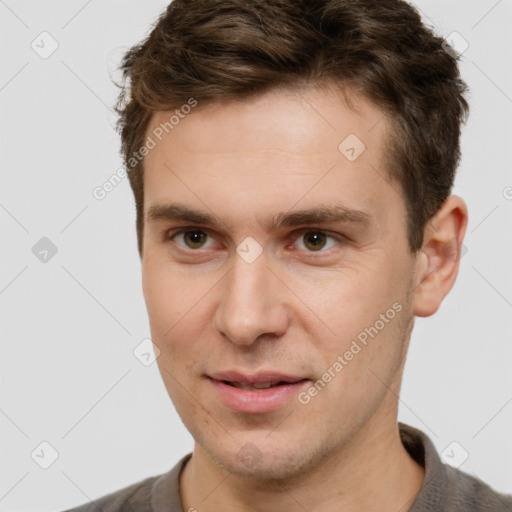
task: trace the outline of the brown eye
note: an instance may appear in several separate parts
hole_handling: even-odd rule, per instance
[[[348,239],[344,236],[340,234],[331,234],[320,229],[314,229],[308,228],[300,230],[299,234],[294,243],[296,249],[309,254],[316,253],[323,256],[331,253],[330,249],[334,249],[338,246],[342,246],[348,243]]]
[[[201,231],[187,231],[183,233],[182,232],[185,243],[189,248],[194,249],[200,248],[205,241],[207,234]]]
[[[327,237],[324,233],[316,231],[311,231],[304,234],[303,238],[304,244],[307,248],[313,251],[317,251],[322,249],[325,245]]]

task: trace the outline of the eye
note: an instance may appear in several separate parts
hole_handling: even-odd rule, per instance
[[[306,228],[293,237],[297,240],[292,245],[306,252],[313,253],[323,253],[336,246],[349,241],[347,238],[340,235],[331,235],[324,231],[317,229]],[[215,242],[208,232],[198,228],[185,227],[168,232],[165,236],[165,241],[171,241],[177,245],[182,249],[196,251],[211,248]]]
[[[191,250],[207,248],[206,243],[209,237],[208,233],[203,230],[197,229],[183,228],[177,231],[171,232],[166,235],[166,240],[171,240],[184,249],[193,249]]]
[[[340,243],[345,239],[340,235],[338,239],[332,235],[327,234],[324,231],[313,229],[306,230],[302,230],[301,235],[297,240],[299,246],[301,245],[306,248],[307,252],[325,252],[329,249],[337,245],[337,242]]]

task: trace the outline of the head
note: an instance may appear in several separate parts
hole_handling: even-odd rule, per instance
[[[454,283],[458,268],[457,253],[466,230],[467,212],[463,200],[450,195],[459,158],[460,127],[468,111],[456,60],[443,41],[424,26],[414,8],[399,0],[257,0],[174,0],[156,23],[147,39],[127,52],[122,65],[127,80],[118,103],[122,149],[136,203],[138,247],[142,262],[143,285],[154,344],[162,351],[157,362],[169,395],[200,449],[235,473],[284,477],[306,470],[337,450],[347,449],[362,432],[381,432],[396,419],[398,390],[414,317],[433,315]],[[301,382],[286,387],[293,396],[262,408],[234,407],[222,380],[239,380],[230,370],[253,376],[275,372]]]

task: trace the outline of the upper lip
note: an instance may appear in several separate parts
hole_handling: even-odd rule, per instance
[[[296,375],[286,374],[276,371],[269,370],[267,371],[260,371],[256,373],[245,373],[235,370],[228,370],[219,372],[209,373],[208,376],[212,379],[219,381],[236,382],[248,384],[256,384],[272,382],[286,382],[293,383],[306,379]]]

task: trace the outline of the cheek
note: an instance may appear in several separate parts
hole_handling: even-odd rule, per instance
[[[201,352],[201,344],[193,341],[201,339],[202,332],[207,325],[208,309],[208,291],[212,286],[203,279],[195,280],[183,275],[171,268],[165,268],[165,264],[154,265],[148,260],[143,268],[142,285],[151,328],[152,340],[161,352],[158,359],[160,365],[182,381],[187,376],[198,372],[191,371],[204,357]],[[162,373],[165,380],[173,379]]]
[[[379,315],[386,312],[399,297],[393,296],[390,292],[391,286],[388,278],[378,271],[366,273],[361,270],[351,269],[345,269],[341,272],[325,276],[310,282],[306,280],[298,281],[293,286],[299,296],[320,324],[326,337],[322,336],[324,349],[337,351],[341,350],[367,328],[371,326],[379,319]]]
[[[306,288],[302,288],[304,295],[309,297],[309,305],[317,318],[321,319],[323,335],[313,334],[312,338],[316,343],[317,352],[323,363],[325,371],[329,370],[336,375],[332,389],[337,394],[343,392],[343,388],[361,390],[376,381],[370,370],[385,378],[396,368],[405,342],[403,328],[407,309],[405,302],[405,290],[401,294],[395,291],[400,288],[392,272],[375,272],[368,276],[353,272],[335,281],[316,283]],[[342,358],[341,364],[338,357]]]
[[[163,262],[149,256],[143,264],[142,273],[142,288],[150,322],[154,334],[161,339],[163,335],[166,338],[185,325],[182,321],[192,312],[194,304],[199,300],[196,284],[176,273],[168,262]]]

